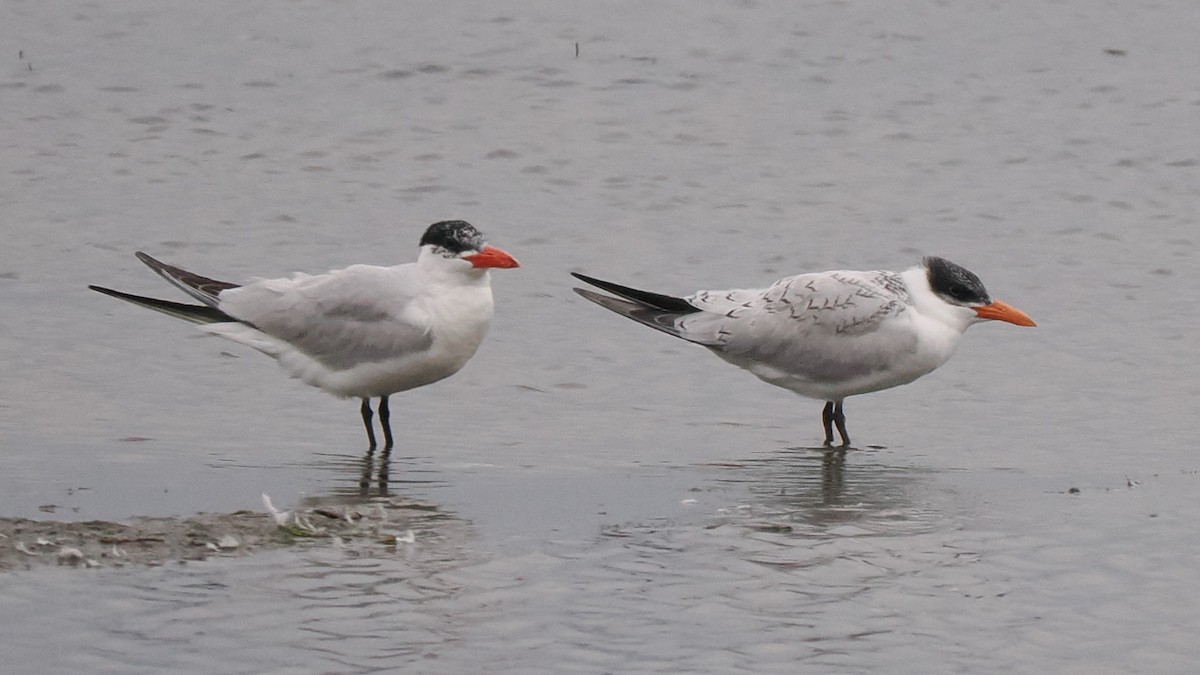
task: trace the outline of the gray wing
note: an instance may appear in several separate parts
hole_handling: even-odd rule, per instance
[[[886,322],[907,312],[912,300],[899,274],[883,271],[837,271],[785,277],[764,290],[701,291],[687,298],[689,304],[706,311],[682,317],[677,325],[684,337],[707,345],[724,358],[750,368],[765,379],[775,380],[786,375],[804,380],[837,382],[889,368],[895,354],[916,349],[916,336],[906,328],[907,322]]]
[[[420,287],[408,265],[390,268],[357,265],[319,276],[298,275],[289,279],[262,280],[220,293],[219,309],[306,354],[331,369],[344,370],[364,363],[381,361],[427,350],[432,343],[431,322],[415,301]]]
[[[686,333],[713,332],[714,339],[706,342],[727,346],[739,336],[750,338],[758,332],[782,328],[808,336],[868,334],[880,326],[885,319],[904,312],[912,301],[899,273],[883,271],[834,271],[783,278],[765,289],[739,289],[723,291],[700,291],[686,298],[687,302],[705,313],[688,317],[691,328]]]
[[[764,289],[742,289],[699,292],[682,299],[633,289],[574,273],[575,277],[620,296],[612,297],[577,288],[576,292],[599,305],[653,328],[706,347],[725,360],[746,369],[765,380],[808,396],[823,397],[830,388],[839,389],[846,382],[867,381],[894,368],[897,355],[917,348],[916,334],[905,317],[912,300],[901,276],[892,272],[836,271],[787,277]]]

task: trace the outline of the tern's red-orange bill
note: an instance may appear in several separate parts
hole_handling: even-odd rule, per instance
[[[1014,307],[1000,301],[995,301],[985,306],[975,308],[975,311],[978,316],[985,319],[1002,321],[1021,326],[1033,327],[1037,325],[1029,316]]]

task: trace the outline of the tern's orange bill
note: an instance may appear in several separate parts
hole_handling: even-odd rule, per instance
[[[479,253],[464,257],[464,259],[470,261],[475,268],[515,268],[519,267],[518,261],[506,252],[498,248],[490,246],[485,246]]]
[[[1033,327],[1037,325],[1031,318],[1021,311],[1007,304],[1000,301],[995,301],[987,305],[974,308],[977,315],[981,318],[991,320],[997,320],[1006,322],[1021,326]]]

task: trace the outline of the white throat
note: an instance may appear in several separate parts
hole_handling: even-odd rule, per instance
[[[901,275],[912,299],[914,309],[925,318],[938,322],[961,334],[971,325],[980,320],[971,308],[949,303],[936,294],[930,286],[926,267],[918,266],[907,270]]]

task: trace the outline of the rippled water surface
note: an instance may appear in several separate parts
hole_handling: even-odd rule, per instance
[[[405,508],[386,525],[413,540],[325,537],[194,561],[75,568],[30,565],[0,573],[0,626],[12,672],[798,672],[1191,672],[1200,652],[1197,430],[1200,158],[1195,36],[1200,14],[1192,2],[1015,2],[976,6],[916,2],[694,3],[141,3],[7,3],[0,7],[0,228],[0,520],[79,521],[262,513],[264,492],[285,509]],[[442,218],[467,218],[524,266],[494,274],[497,317],[480,354],[454,379],[392,399],[400,444],[390,457],[367,456],[356,406],[293,382],[264,356],[86,290],[88,282],[173,298],[172,291],[131,256],[134,249],[227,280],[412,260],[423,227]],[[978,272],[993,295],[1028,311],[1040,327],[975,326],[950,364],[912,385],[846,403],[856,450],[820,451],[820,405],[768,386],[696,349],[605,313],[570,293],[572,270],[668,292],[759,285],[800,270],[905,268],[932,253]]]

